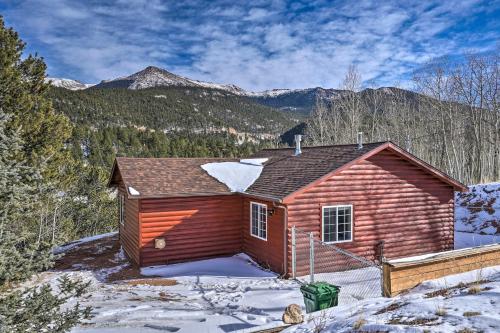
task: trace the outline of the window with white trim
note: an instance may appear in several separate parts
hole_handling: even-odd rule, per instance
[[[119,221],[122,226],[124,226],[125,216],[125,209],[124,205],[125,199],[123,194],[120,194],[119,197]]]
[[[266,205],[254,202],[251,202],[250,209],[250,231],[252,236],[265,240],[267,240],[267,207]]]
[[[350,242],[352,239],[353,228],[352,223],[352,205],[340,205],[338,206],[324,206],[322,209],[322,238],[323,242],[330,243]]]

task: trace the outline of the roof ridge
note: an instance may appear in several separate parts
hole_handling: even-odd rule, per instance
[[[140,160],[138,159],[147,160],[152,160],[150,159],[156,160],[160,159],[177,160],[240,160],[240,158],[230,157],[224,158],[226,157],[219,157],[221,158],[215,157],[137,157],[121,156],[117,156],[116,159],[131,159]]]
[[[301,149],[308,149],[321,148],[336,147],[355,146],[359,145],[357,143],[353,143],[351,144],[347,144],[327,145],[305,146],[302,146]],[[295,147],[284,147],[280,148],[264,148],[261,150],[282,150],[295,149]],[[371,142],[363,143],[363,145],[384,144],[392,141],[388,140],[387,141],[383,141]]]

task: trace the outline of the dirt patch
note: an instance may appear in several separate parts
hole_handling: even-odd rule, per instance
[[[386,307],[381,309],[375,313],[375,315],[379,315],[384,313],[394,311],[408,304],[409,303],[400,302],[402,303],[397,302],[393,302],[395,303],[392,303]]]
[[[431,298],[439,296],[448,297],[452,294],[453,291],[459,290],[466,289],[473,286],[477,286],[483,284],[491,282],[490,280],[478,280],[480,281],[475,281],[467,283],[460,283],[457,285],[452,287],[441,289],[427,293],[425,294],[425,298]],[[485,288],[481,289],[479,290],[481,291],[485,289]]]
[[[406,319],[402,319],[402,317],[395,317],[388,321],[388,324],[394,325],[398,325],[419,326],[431,326],[436,325],[439,323],[437,322],[439,318],[424,318]]]
[[[161,286],[171,286],[176,285],[178,284],[176,280],[171,279],[157,278],[148,278],[144,279],[138,279],[130,280],[125,282],[126,284],[134,286],[140,285]]]
[[[140,269],[131,264],[122,252],[118,237],[118,233],[110,236],[76,245],[70,249],[66,251],[55,261],[54,270],[61,271],[79,271],[84,270],[94,272],[96,277],[104,282],[110,282],[133,279],[144,278],[140,273]],[[110,271],[108,274],[106,270]]]
[[[481,312],[471,311],[466,311],[468,312],[464,312],[463,315],[465,317],[472,317],[481,315]]]

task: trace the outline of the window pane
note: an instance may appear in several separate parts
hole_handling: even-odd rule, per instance
[[[259,232],[258,231],[258,215],[259,213],[258,206],[254,204],[252,204],[252,211],[251,222],[252,226],[251,231],[252,229],[252,234],[258,236]]]
[[[259,236],[262,238],[266,238],[267,236],[267,208],[263,206],[259,206],[260,210],[260,231]]]
[[[323,239],[325,242],[329,242],[336,241],[335,234],[336,229],[335,225],[336,215],[336,209],[334,208],[324,208],[323,211],[323,226],[324,232]]]
[[[351,240],[351,208],[349,207],[339,207],[338,210],[338,233],[337,238],[338,236],[338,241],[346,241]]]

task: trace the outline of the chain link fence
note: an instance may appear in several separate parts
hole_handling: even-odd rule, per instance
[[[293,227],[292,230],[292,274],[295,279],[302,283],[325,282],[335,285],[340,286],[339,303],[344,304],[354,301],[369,298],[382,296],[382,273],[381,266],[371,261],[340,248],[332,244],[327,244],[320,241],[314,237],[313,233],[305,232]]]

